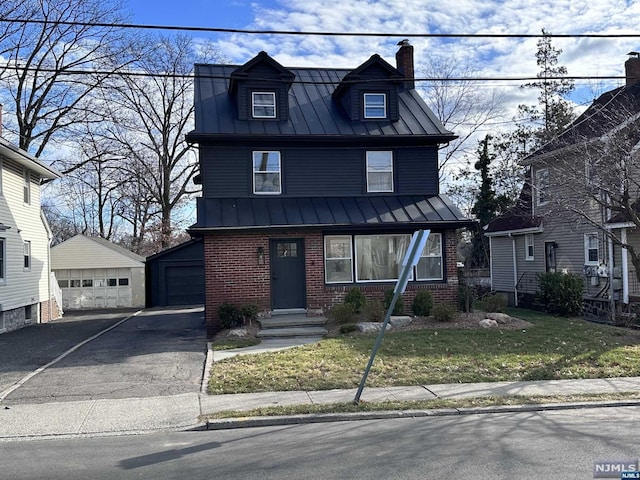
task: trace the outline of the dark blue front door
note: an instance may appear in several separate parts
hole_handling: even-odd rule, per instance
[[[270,254],[272,305],[273,310],[283,309],[306,308],[305,296],[305,274],[304,243],[302,239],[270,240]]]

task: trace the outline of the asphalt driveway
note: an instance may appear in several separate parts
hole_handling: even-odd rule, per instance
[[[206,357],[206,333],[203,308],[184,308],[186,309],[146,310],[133,317],[133,311],[66,314],[64,320],[26,328],[18,331],[0,335],[0,394],[32,372],[50,362],[79,343],[127,318],[123,323],[80,347],[58,362],[34,376],[6,396],[1,405],[157,396],[180,394],[199,391]]]

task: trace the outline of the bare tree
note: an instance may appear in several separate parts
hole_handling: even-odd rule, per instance
[[[198,168],[195,152],[185,141],[185,135],[193,126],[193,113],[194,109],[192,72],[194,63],[212,59],[211,51],[196,44],[188,36],[152,37],[154,54],[136,63],[136,71],[147,76],[134,76],[123,75],[111,81],[109,90],[104,90],[105,96],[103,104],[113,120],[109,135],[117,144],[128,160],[120,165],[132,180],[129,186],[131,194],[130,209],[123,213],[142,238],[155,213],[159,215],[160,246],[165,249],[169,244],[173,231],[172,216],[197,189],[192,180]],[[149,203],[145,205],[135,201],[141,199]]]
[[[73,126],[88,119],[101,120],[91,105],[90,94],[108,78],[131,62],[131,36],[123,34],[116,24],[122,22],[118,0],[23,0],[15,12],[11,12],[3,22],[4,36],[0,38],[0,52],[5,52],[7,60],[0,65],[0,84],[11,99],[15,121],[7,121],[8,129],[17,136],[19,146],[38,157],[44,152],[50,141],[73,135]]]
[[[429,105],[445,127],[460,136],[444,148],[439,167],[441,181],[444,177],[446,168],[451,165],[453,159],[461,160],[466,155],[474,155],[477,143],[483,135],[481,133],[487,123],[503,117],[502,95],[496,90],[490,90],[484,87],[480,87],[478,82],[470,80],[452,80],[454,79],[473,78],[477,72],[470,63],[465,63],[450,57],[430,57],[427,61],[426,67],[419,73],[426,78],[439,79],[425,82],[421,89]]]

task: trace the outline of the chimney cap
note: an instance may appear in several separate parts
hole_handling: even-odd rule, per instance
[[[640,52],[633,51],[629,51],[631,52],[627,53],[628,56],[632,56],[640,58]]]
[[[410,39],[403,39],[396,44],[399,46],[405,46],[410,45],[409,40]]]

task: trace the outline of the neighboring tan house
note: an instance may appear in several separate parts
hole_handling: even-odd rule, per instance
[[[404,40],[396,56],[397,68],[375,54],[355,69],[323,68],[285,68],[263,51],[242,66],[226,65],[195,65],[195,130],[188,134],[188,140],[199,145],[201,197],[197,199],[197,222],[189,230],[192,236],[204,237],[206,323],[210,334],[220,329],[217,307],[224,302],[257,304],[264,313],[305,312],[309,315],[320,314],[343,300],[347,292],[356,287],[368,297],[381,299],[385,291],[395,286],[403,256],[414,230],[431,229],[431,235],[404,297],[408,309],[416,291],[431,290],[436,302],[456,303],[458,292],[456,261],[457,229],[472,225],[439,189],[438,148],[455,138],[434,115],[414,88],[413,47]]]
[[[51,248],[51,264],[62,292],[63,305],[65,309],[141,308],[145,306],[145,258],[131,252],[101,237],[91,237],[79,234]]]
[[[609,319],[617,307],[628,305],[631,297],[640,295],[640,288],[628,256],[628,247],[640,248],[639,222],[633,223],[629,217],[633,210],[622,206],[635,203],[639,194],[640,96],[640,58],[634,57],[626,61],[626,85],[603,94],[559,136],[525,159],[523,163],[528,169],[528,178],[516,207],[508,213],[497,218],[485,226],[485,234],[490,238],[492,290],[505,294],[512,305],[533,301],[538,288],[537,274],[544,272],[564,272],[582,275],[584,285],[585,314]]]
[[[0,138],[0,333],[17,329],[27,325],[46,322],[59,317],[62,312],[52,295],[50,268],[50,254],[49,249],[51,233],[41,209],[40,194],[40,186],[43,180],[51,180],[61,177],[57,172],[26,152]]]

